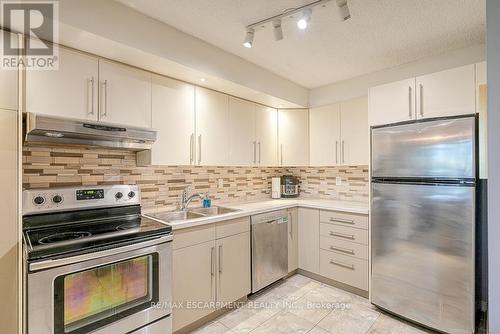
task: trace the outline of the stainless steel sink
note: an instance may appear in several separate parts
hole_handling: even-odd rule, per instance
[[[171,222],[188,220],[190,219],[194,219],[204,217],[204,215],[190,211],[174,211],[170,212],[166,212],[158,214],[150,215],[153,217],[159,219],[163,221]]]
[[[240,210],[216,206],[212,206],[214,207],[206,208],[196,208],[188,210],[190,211],[197,214],[201,214],[204,216],[212,216],[225,214],[235,212]]]
[[[161,220],[165,222],[177,222],[206,217],[211,217],[228,213],[239,211],[240,210],[227,208],[223,207],[214,206],[209,208],[197,208],[189,209],[185,211],[175,211],[165,212],[157,214],[151,214],[150,216],[157,219]]]

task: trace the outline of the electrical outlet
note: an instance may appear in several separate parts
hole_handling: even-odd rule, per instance
[[[218,185],[217,185],[219,189],[222,189],[224,185],[223,183],[223,179],[221,178],[217,180],[218,184],[217,182]]]
[[[338,186],[342,185],[342,181],[341,177],[337,176],[336,179],[336,185]]]

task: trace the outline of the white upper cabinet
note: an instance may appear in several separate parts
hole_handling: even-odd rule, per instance
[[[59,47],[59,70],[30,70],[26,71],[26,111],[36,113],[57,116],[61,116],[79,119],[98,120],[98,94],[97,90],[98,82],[98,58],[62,47]]]
[[[309,114],[308,109],[280,109],[278,112],[279,135],[280,165],[285,166],[307,166],[309,163]]]
[[[341,150],[341,133],[340,104],[333,104],[315,108],[311,108],[309,112],[310,116],[310,166],[331,166],[340,164]]]
[[[471,114],[475,112],[475,87],[474,64],[464,66],[448,70],[417,77],[416,79],[417,97],[416,101],[417,119],[426,118]]]
[[[242,166],[251,166],[257,163],[257,143],[255,139],[255,104],[250,102],[232,97],[229,97],[229,133],[230,137],[229,142],[229,159],[231,165]]]
[[[151,127],[151,73],[128,66],[100,59],[99,62],[99,94],[100,98],[99,111],[99,119],[104,122],[143,127]]]
[[[411,120],[415,119],[415,79],[412,78],[391,83],[373,87],[369,89],[369,107],[368,122],[370,126],[382,125],[387,124]]]
[[[278,155],[277,151],[278,139],[278,114],[276,109],[259,105],[256,105],[255,116],[255,126],[257,149],[256,153],[257,157],[257,164],[263,166],[276,166],[278,163]]]
[[[194,164],[195,154],[195,133],[194,86],[182,82],[158,75],[153,75],[152,80],[152,127],[158,130],[158,137],[151,151],[151,164],[156,165],[187,165]]]
[[[208,166],[220,165],[224,166],[229,164],[229,116],[228,95],[203,88],[197,87],[195,91],[196,93],[196,118],[197,152],[196,161],[198,165],[210,165]]]
[[[348,165],[367,165],[369,162],[369,141],[368,112],[368,105],[367,96],[362,97],[342,102],[340,106],[341,116],[341,157],[338,159],[341,160],[341,164]]]
[[[14,69],[2,69],[0,72],[0,109],[18,110],[18,70]],[[0,33],[5,34],[2,36],[9,36],[11,39],[11,45],[16,48],[18,44],[17,35],[4,32],[5,31],[0,30]],[[32,71],[35,72],[44,72],[42,71]]]

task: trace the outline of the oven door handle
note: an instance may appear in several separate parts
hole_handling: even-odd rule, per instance
[[[163,236],[155,239],[136,243],[111,249],[79,255],[56,259],[51,259],[38,262],[34,262],[29,264],[29,271],[36,271],[48,269],[72,264],[96,259],[99,258],[106,257],[123,253],[164,243],[169,242],[173,240],[173,235],[169,235]]]

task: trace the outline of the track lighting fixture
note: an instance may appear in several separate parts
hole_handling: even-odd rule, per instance
[[[337,0],[337,4],[339,8],[339,12],[341,19],[345,21],[351,18],[350,11],[347,2],[347,0]]]
[[[247,48],[251,48],[253,44],[254,36],[254,29],[252,28],[247,28],[245,39],[243,45]]]
[[[302,30],[304,30],[307,28],[312,12],[313,11],[309,8],[307,8],[303,10],[301,18],[297,21],[297,27]]]
[[[300,7],[286,9],[281,14],[273,16],[251,24],[246,27],[246,33],[243,45],[247,48],[252,48],[255,31],[259,29],[265,29],[271,22],[273,30],[273,33],[275,41],[279,41],[283,39],[282,21],[285,19],[290,19],[297,20],[297,27],[302,30],[308,29],[307,28],[311,19],[313,8],[320,6],[325,8],[329,2],[334,0],[317,0]],[[348,20],[351,16],[347,1],[349,0],[335,0],[338,7],[338,10],[342,20]]]
[[[279,41],[283,39],[283,32],[280,19],[276,20],[272,21],[273,31],[275,41]]]

